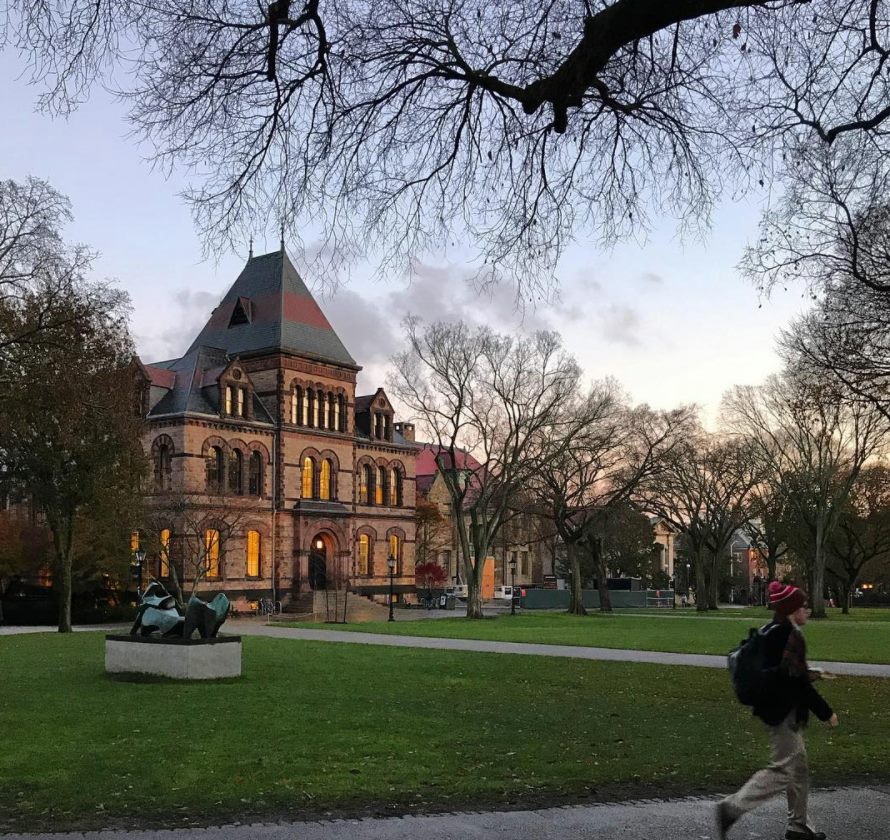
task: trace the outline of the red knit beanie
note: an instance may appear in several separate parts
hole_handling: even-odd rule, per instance
[[[778,613],[784,616],[790,615],[807,603],[806,595],[801,589],[789,584],[783,584],[775,580],[769,583],[768,590],[769,606]]]

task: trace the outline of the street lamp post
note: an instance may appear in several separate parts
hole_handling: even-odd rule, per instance
[[[388,621],[394,621],[393,607],[394,587],[394,576],[397,564],[397,560],[394,556],[390,555],[387,562],[389,573],[390,582],[389,589],[389,614]]]
[[[516,601],[515,588],[515,576],[517,565],[517,561],[514,555],[510,560],[509,564],[511,575],[511,615],[515,616],[515,605]]]
[[[687,606],[689,604],[690,582],[690,573],[691,565],[688,561],[685,564],[685,590],[687,602]]]
[[[138,548],[134,553],[133,560],[131,563],[131,569],[132,577],[137,581],[137,600],[141,598],[142,580],[142,570],[145,557],[145,552]]]

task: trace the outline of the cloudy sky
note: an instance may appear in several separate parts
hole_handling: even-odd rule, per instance
[[[542,327],[558,329],[590,378],[615,376],[635,400],[666,408],[684,402],[698,402],[711,417],[723,392],[733,384],[754,383],[776,369],[775,335],[805,304],[800,289],[789,289],[764,302],[734,269],[748,240],[755,236],[760,207],[756,196],[741,204],[728,201],[718,209],[708,241],[679,241],[674,221],[665,218],[644,242],[623,242],[606,252],[581,235],[559,265],[560,300],[531,312],[517,313],[508,287],[480,296],[473,287],[471,266],[430,257],[417,265],[413,275],[374,279],[370,267],[361,267],[333,295],[303,274],[349,351],[365,369],[360,376],[360,390],[368,391],[383,383],[388,357],[400,347],[400,321],[409,313],[425,319],[462,318],[483,321],[504,332]],[[71,199],[76,217],[68,236],[98,249],[97,274],[114,279],[132,295],[132,327],[144,361],[175,357],[183,352],[242,267],[247,254],[229,254],[207,261],[179,193],[188,183],[183,174],[153,171],[128,135],[122,107],[100,91],[68,120],[53,120],[34,111],[35,91],[18,78],[19,68],[12,54],[0,54],[0,99],[4,104],[4,125],[0,135],[0,178],[44,177]],[[277,241],[256,242],[255,253],[277,249]]]

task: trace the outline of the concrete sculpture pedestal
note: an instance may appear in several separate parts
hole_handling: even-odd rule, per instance
[[[239,677],[241,673],[241,661],[242,645],[240,636],[225,636],[191,639],[120,635],[106,635],[105,668],[108,673],[129,673],[153,675],[186,680],[200,680]]]

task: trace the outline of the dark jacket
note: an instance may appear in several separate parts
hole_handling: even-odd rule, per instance
[[[803,633],[788,619],[778,622],[774,620],[763,628],[766,640],[766,666],[771,675],[771,687],[768,700],[754,707],[753,713],[769,725],[779,725],[794,709],[798,725],[806,725],[810,710],[822,721],[828,721],[834,712],[814,687],[807,671]]]

